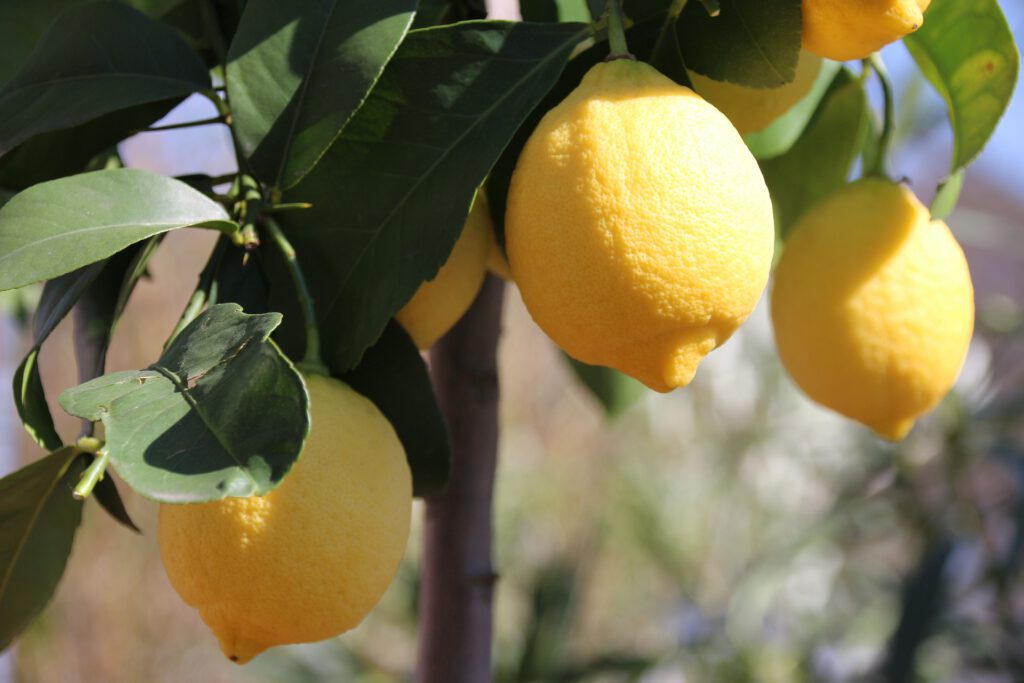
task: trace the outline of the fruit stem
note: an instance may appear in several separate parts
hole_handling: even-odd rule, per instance
[[[320,337],[313,298],[293,247],[274,218],[264,214],[263,221],[271,237],[283,255],[293,280],[305,322],[306,334],[306,349],[303,359],[296,365],[305,372],[325,375],[329,374],[321,355]]]
[[[104,477],[106,468],[109,461],[109,453],[106,448],[101,448],[93,454],[96,456],[92,462],[82,474],[78,483],[74,489],[72,495],[75,500],[85,500],[92,492],[97,483]]]
[[[887,70],[879,53],[875,51],[867,61],[877,76],[881,84],[883,92],[883,126],[879,138],[877,153],[871,168],[865,169],[865,175],[887,175],[886,169],[888,155],[894,133],[895,110],[894,99],[894,90]]]
[[[608,22],[608,35],[610,47],[610,53],[605,61],[610,61],[618,59],[626,59],[635,60],[635,56],[629,52],[625,34],[621,0],[608,0],[606,14]]]

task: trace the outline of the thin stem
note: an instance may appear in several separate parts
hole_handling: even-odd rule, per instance
[[[228,119],[223,116],[218,116],[205,119],[164,125],[160,126],[153,126],[142,129],[138,132],[158,132],[186,128],[196,127],[215,124],[228,124]]]
[[[306,348],[304,358],[298,365],[302,370],[320,374],[327,374],[327,369],[322,360],[319,331],[313,298],[304,275],[299,264],[295,251],[274,218],[264,215],[263,221],[272,239],[283,255],[292,277],[303,313],[306,330]]]
[[[871,67],[877,75],[881,84],[883,92],[883,125],[879,140],[877,152],[872,168],[866,169],[866,175],[886,175],[887,159],[894,132],[895,111],[893,86],[883,61],[879,53],[875,52],[870,57],[868,61]]]
[[[98,482],[103,478],[109,459],[109,453],[106,448],[101,448],[95,454],[95,458],[82,474],[78,483],[73,491],[73,498],[77,500],[83,500],[89,496]]]
[[[606,13],[608,20],[608,35],[610,47],[610,53],[606,61],[621,59],[631,59],[635,60],[635,56],[630,53],[628,47],[625,35],[624,23],[621,4],[621,0],[608,0]]]
[[[307,202],[292,202],[290,203],[282,203],[274,205],[267,209],[265,213],[278,213],[295,210],[300,210],[312,208],[314,204]]]

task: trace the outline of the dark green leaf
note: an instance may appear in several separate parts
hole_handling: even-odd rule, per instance
[[[177,180],[135,169],[114,169],[81,174],[40,184],[21,192],[0,209],[0,291],[58,276],[107,257],[136,242],[176,228],[195,226],[231,231],[235,226],[220,205]]]
[[[121,286],[112,317],[115,324],[121,317],[126,307],[131,294],[139,281],[147,274],[149,262],[162,242],[164,235],[157,235],[147,240],[134,254],[130,263],[124,274]]]
[[[248,313],[264,313],[270,310],[268,303],[269,289],[268,279],[262,266],[267,250],[261,250],[248,255],[242,247],[229,246],[223,256],[216,275],[217,301],[237,303]],[[302,316],[301,309],[297,307],[279,310],[286,315]],[[282,269],[277,273],[291,285],[288,273]]]
[[[942,182],[939,187],[931,205],[931,212],[933,220],[943,220],[953,211],[958,201],[963,185],[965,178],[965,170],[961,169]]]
[[[677,33],[671,21],[665,20],[662,24],[649,56],[649,63],[662,73],[681,85],[691,87],[691,83],[682,54],[678,39]]]
[[[390,318],[412,295],[423,281],[433,276],[447,258],[463,226],[476,189],[520,123],[557,78],[574,46],[587,34],[582,25],[496,22],[468,22],[410,32],[366,101],[319,164],[291,193],[289,200],[313,202],[313,208],[282,217],[315,293],[325,341],[324,350],[332,367],[340,370],[356,366],[364,350],[378,338]]]
[[[677,28],[685,62],[689,69],[713,79],[754,87],[778,87],[793,80],[799,55],[802,26],[801,0],[777,0],[771,3],[760,0],[720,0],[721,12],[713,18],[699,2],[689,2],[678,19]]]
[[[6,152],[36,134],[71,127],[123,108],[185,95],[210,86],[209,76],[200,59],[173,30],[118,2],[98,2],[73,7],[61,14],[44,35],[23,66],[0,90],[0,153]]]
[[[126,281],[136,258],[155,238],[150,238],[146,244],[140,243],[132,245],[98,265],[102,266],[99,274],[82,294],[74,310],[75,327],[74,340],[79,382],[86,382],[104,373],[107,350],[117,321],[119,299],[126,300],[137,281],[138,277]]]
[[[744,141],[757,159],[766,159],[781,155],[788,151],[799,138],[834,80],[840,64],[829,60],[822,60],[821,68],[815,81],[808,93],[785,113],[761,131],[744,135]]]
[[[35,136],[0,158],[0,186],[20,190],[35,184],[84,171],[94,157],[135,132],[149,126],[167,114],[180,100],[174,99],[149,103],[110,113],[78,126]]]
[[[83,458],[76,456],[74,449],[68,446],[0,480],[0,649],[6,649],[14,637],[24,630],[42,610],[50,599],[63,573],[81,517],[82,503],[72,498],[72,490],[83,470]]]
[[[29,434],[40,446],[49,451],[57,450],[64,443],[56,432],[47,402],[38,367],[38,354],[42,344],[72,308],[82,294],[103,270],[103,263],[97,263],[74,271],[46,283],[33,317],[33,346],[15,373],[13,385],[15,406],[24,427]]]
[[[447,428],[436,400],[426,366],[416,346],[400,325],[392,321],[374,346],[368,348],[358,368],[341,375],[342,379],[360,393],[370,398],[390,421],[403,444],[413,476],[414,495],[422,497],[439,492],[449,480],[451,465],[451,450]]]
[[[88,265],[46,282],[33,318],[33,345],[39,348],[56,327],[72,309],[82,295],[103,270],[105,263],[102,261]]]
[[[953,172],[965,166],[978,155],[994,131],[1012,96],[1019,69],[1019,58],[1012,34],[996,0],[975,0],[971,2],[956,0],[933,0],[927,12],[925,22],[918,31],[905,37],[904,42],[923,73],[946,101],[954,134]]]
[[[583,384],[600,403],[608,418],[615,418],[635,403],[646,392],[643,384],[624,374],[610,368],[585,364],[566,356],[575,374]]]
[[[59,449],[64,442],[56,432],[51,414],[45,398],[45,393],[37,365],[38,347],[33,347],[14,373],[13,385],[15,406],[24,427],[29,434],[40,446],[48,451]]]
[[[92,496],[110,516],[126,527],[137,533],[141,533],[141,531],[131,518],[124,504],[116,485],[111,476],[107,475],[98,481],[93,490]]]
[[[440,24],[445,23],[451,8],[451,2],[448,0],[420,0],[413,21],[410,28],[415,29],[428,28]]]
[[[592,18],[586,0],[520,0],[520,9],[523,20],[531,22],[590,22]]]
[[[249,0],[228,55],[227,82],[239,142],[258,175],[265,181],[283,187],[291,187],[313,168],[364,100],[410,26],[416,6],[415,0],[298,0]]]
[[[112,465],[123,480],[144,496],[171,503],[200,502],[235,496],[263,495],[278,485],[299,455],[309,427],[308,398],[300,375],[268,338],[281,319],[279,314],[245,315],[236,304],[219,304],[208,309],[182,331],[158,362],[146,370],[111,373],[64,392],[59,399],[66,412],[85,419],[103,421]]]
[[[869,118],[865,96],[861,83],[843,68],[836,77],[801,137],[786,154],[759,162],[772,197],[779,234],[784,238],[792,225],[810,206],[838,189],[847,182],[851,167],[861,149]]]

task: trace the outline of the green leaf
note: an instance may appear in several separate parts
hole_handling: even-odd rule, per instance
[[[965,178],[965,169],[960,169],[954,173],[940,184],[930,207],[933,220],[944,220],[954,210],[962,190]]]
[[[60,398],[61,407],[74,416],[103,422],[112,465],[124,481],[145,497],[169,503],[201,502],[235,496],[263,495],[276,487],[298,457],[309,428],[308,399],[301,376],[268,337],[281,321],[280,314],[245,315],[236,304],[219,304],[207,310],[181,332],[157,363],[144,370],[112,373],[65,391]]]
[[[792,225],[810,206],[840,188],[847,182],[851,167],[861,150],[869,119],[866,99],[861,83],[843,68],[836,77],[801,137],[786,154],[759,162],[766,182],[771,193],[779,235],[784,238]]]
[[[14,638],[40,613],[52,596],[63,573],[81,517],[82,503],[72,498],[72,490],[83,469],[83,458],[77,457],[74,448],[66,447],[0,480],[0,649],[6,649]]]
[[[286,199],[312,202],[314,208],[281,216],[313,288],[324,335],[324,349],[330,366],[339,370],[355,367],[365,349],[378,338],[390,318],[446,260],[464,224],[475,191],[517,127],[554,82],[573,48],[586,34],[586,27],[575,24],[541,24],[476,21],[410,32],[368,98],[317,167]]]
[[[581,382],[599,402],[602,406],[607,417],[614,418],[618,416],[635,403],[646,392],[643,384],[624,374],[610,368],[585,364],[566,356],[574,373]]]
[[[115,2],[98,2],[73,7],[61,14],[44,35],[21,69],[0,89],[0,153],[6,152],[36,134],[71,127],[123,108],[180,96],[210,87],[209,75],[200,59],[173,30],[123,4]]]
[[[228,56],[226,81],[239,142],[257,174],[270,184],[286,188],[295,184],[315,166],[370,91],[410,26],[416,6],[415,0],[298,0],[249,0]]]
[[[46,283],[33,317],[33,346],[15,372],[13,384],[15,406],[24,427],[29,434],[40,446],[48,451],[55,451],[63,445],[63,441],[56,432],[47,402],[38,367],[38,354],[42,344],[73,307],[83,293],[102,271],[103,263],[97,263],[77,270]]]
[[[13,385],[15,406],[24,427],[32,439],[48,452],[58,449],[63,445],[63,441],[56,431],[50,411],[46,401],[45,394],[37,364],[39,347],[33,347],[14,373]]]
[[[0,158],[0,186],[20,190],[42,182],[86,171],[90,160],[130,135],[151,125],[169,112],[181,100],[171,99],[136,106],[110,113],[78,126],[34,136]]]
[[[763,130],[745,135],[744,140],[754,156],[759,159],[767,159],[786,153],[800,137],[833,81],[840,67],[839,63],[828,60],[822,60],[821,68],[815,81],[808,93],[785,113]]]
[[[220,205],[177,180],[135,169],[114,169],[81,174],[36,185],[20,193],[0,209],[0,291],[55,277],[110,256],[133,243],[173,229],[192,226],[234,231],[235,225]]]
[[[689,69],[713,79],[753,87],[770,88],[779,87],[793,80],[799,55],[802,26],[801,0],[778,0],[772,3],[761,0],[721,0],[721,13],[713,18],[700,3],[691,2],[686,5],[676,24],[685,62]]]
[[[340,376],[344,381],[374,402],[391,423],[403,444],[413,477],[414,496],[424,497],[439,492],[449,480],[451,465],[451,449],[448,431],[435,397],[426,365],[412,340],[400,325],[391,321],[376,344],[367,350],[359,366]]]
[[[969,2],[954,0],[933,0],[927,12],[925,21],[919,30],[905,37],[904,42],[923,73],[945,100],[954,134],[953,171],[966,166],[978,155],[994,131],[1012,96],[1019,69],[1019,55],[1011,32],[996,0],[976,0]]]

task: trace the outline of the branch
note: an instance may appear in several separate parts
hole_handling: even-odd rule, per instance
[[[465,316],[431,351],[431,369],[438,398],[450,430],[453,450],[452,477],[445,492],[427,499],[421,595],[420,636],[416,681],[420,683],[479,683],[491,680],[492,598],[496,575],[491,559],[493,481],[496,466],[498,387],[496,352],[500,332],[504,282],[489,274],[479,295]]]

